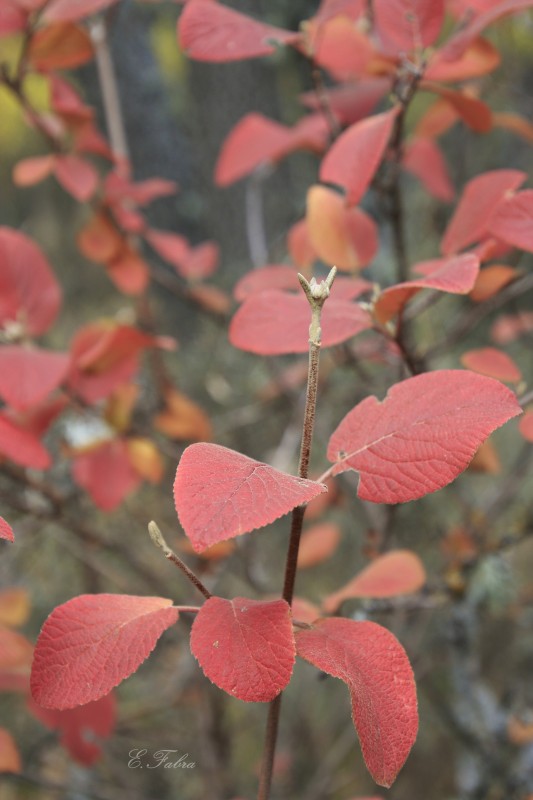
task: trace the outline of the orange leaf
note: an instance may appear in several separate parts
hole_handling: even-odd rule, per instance
[[[489,438],[480,447],[474,456],[467,469],[474,472],[479,472],[491,474],[500,474],[502,470],[501,463],[496,449]]]
[[[481,270],[479,273],[473,288],[469,296],[475,302],[484,302],[495,295],[506,286],[518,278],[520,274],[515,268],[504,265],[491,265]]]
[[[143,437],[134,437],[126,440],[130,462],[136,471],[145,479],[155,484],[160,482],[164,473],[164,464],[160,453],[156,446],[150,439]]]
[[[418,591],[424,584],[426,580],[426,574],[423,564],[416,554],[408,550],[396,550],[379,557],[372,562],[355,577],[339,590],[327,596],[323,603],[324,610],[328,613],[334,613],[340,606],[344,600],[354,598],[385,598]]]
[[[316,525],[304,531],[301,538],[300,547],[298,558],[298,568],[303,569],[316,565],[326,560],[334,553],[338,546],[340,540],[341,534],[340,528],[335,523],[325,523]]]
[[[422,81],[419,87],[423,90],[432,92],[439,95],[442,99],[449,103],[460,116],[465,124],[477,133],[485,133],[492,129],[492,113],[490,107],[478,99],[470,96],[464,92],[450,89],[429,81]]]
[[[28,56],[29,61],[35,69],[43,72],[59,69],[72,69],[85,63],[93,58],[93,48],[90,37],[81,27],[69,22],[59,22],[54,24],[49,24],[45,27],[37,31],[30,41]]]
[[[18,186],[29,186],[34,185],[40,182],[50,175],[53,171],[55,166],[55,155],[50,154],[46,155],[23,159],[16,164],[13,171],[13,182]]]
[[[522,376],[520,370],[513,360],[505,353],[495,348],[487,347],[468,351],[461,356],[461,363],[466,367],[471,370],[495,379],[507,382],[514,383],[520,381]]]
[[[26,623],[29,616],[30,606],[30,601],[28,593],[24,588],[12,588],[6,589],[0,592],[0,624],[9,627],[18,627]]]
[[[340,269],[352,271],[366,266],[374,257],[378,248],[378,238],[376,224],[365,212],[358,208],[346,208],[343,198],[334,190],[318,184],[310,188],[307,195],[307,223],[310,241],[320,258],[330,265],[335,265]]]
[[[107,263],[117,256],[123,247],[124,241],[119,231],[105,212],[101,211],[95,213],[78,234],[77,243],[82,254],[88,259],[100,263]]]
[[[0,773],[12,773],[19,774],[22,770],[22,765],[19,751],[10,733],[5,728],[0,728]]]
[[[210,421],[207,415],[200,407],[184,394],[172,388],[165,394],[166,409],[155,417],[153,425],[156,429],[170,438],[187,441],[205,441],[212,438],[212,429]]]

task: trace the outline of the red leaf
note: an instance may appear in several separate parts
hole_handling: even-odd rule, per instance
[[[358,81],[355,85],[350,84],[333,87],[324,91],[324,98],[333,113],[344,125],[350,125],[367,117],[390,89],[390,79],[378,77]],[[300,101],[308,108],[320,112],[322,99],[317,98],[316,93],[314,91],[301,94]]]
[[[192,625],[190,642],[191,650],[207,677],[220,688],[235,697],[248,702],[268,702],[278,695],[288,684],[292,674],[295,658],[295,647],[290,608],[285,600],[259,601],[238,597],[231,601],[217,597],[212,597],[203,604]]]
[[[51,0],[47,5],[41,17],[49,22],[54,21],[76,21],[102,10],[118,2],[118,0]]]
[[[432,139],[417,137],[409,141],[404,150],[402,166],[420,180],[431,195],[445,202],[450,202],[453,198],[455,193],[449,175],[445,160],[439,147]]]
[[[0,538],[14,543],[14,535],[12,527],[9,524],[4,518],[0,516]]]
[[[522,376],[520,370],[514,361],[505,353],[495,348],[489,347],[466,351],[461,357],[461,362],[464,366],[473,371],[505,382],[515,383],[521,380]]]
[[[236,284],[233,291],[233,295],[238,302],[242,302],[249,296],[258,292],[275,289],[301,291],[301,287],[297,275],[297,270],[293,267],[285,265],[269,265],[247,272]]]
[[[373,395],[360,402],[343,420],[330,439],[327,458],[335,464],[333,475],[352,468],[360,473],[358,497],[377,503],[394,503],[412,500],[442,488],[455,479],[467,466],[477,449],[490,433],[521,412],[514,393],[493,379],[459,370],[440,370],[410,378],[394,385],[382,403]]]
[[[533,411],[528,409],[521,418],[519,422],[519,430],[524,439],[530,442],[533,442]]]
[[[0,626],[0,691],[17,691],[25,693],[29,690],[29,684],[30,668],[33,655],[33,645],[22,635],[6,627]]]
[[[26,26],[27,20],[26,14],[20,9],[13,4],[9,4],[9,0],[0,7],[0,35],[1,37],[24,30]]]
[[[321,484],[289,475],[232,450],[214,444],[198,443],[186,448],[179,463],[174,484],[174,500],[181,525],[196,551],[201,552],[216,543],[265,526],[287,513],[297,506],[308,502],[327,488]]]
[[[149,281],[149,270],[148,266],[138,253],[129,246],[126,246],[115,258],[106,265],[106,270],[109,277],[120,291],[129,295],[137,295],[145,291]]]
[[[310,315],[309,303],[304,295],[295,295],[277,290],[267,290],[247,298],[232,319],[229,329],[229,338],[232,345],[240,349],[260,355],[276,355],[292,353],[304,353],[308,351]],[[321,325],[322,329],[322,347],[328,347],[343,342],[360,332],[372,326],[371,316],[357,304],[346,301],[329,298],[323,308]]]
[[[502,315],[496,320],[491,329],[491,338],[498,344],[507,344],[528,333],[533,330],[533,312],[527,311],[523,311],[510,315]]]
[[[477,133],[485,133],[492,129],[492,113],[490,107],[478,99],[469,95],[462,91],[454,90],[429,81],[420,81],[420,89],[431,92],[437,94],[444,100],[451,105],[467,126]]]
[[[339,526],[333,523],[320,523],[304,531],[301,538],[298,559],[298,569],[304,569],[319,564],[326,560],[334,553],[338,546],[341,536],[341,532]]]
[[[344,600],[352,598],[386,598],[418,591],[426,581],[426,575],[424,567],[419,557],[414,553],[408,550],[395,550],[378,557],[343,587],[325,598],[323,604],[323,608],[327,613],[332,614],[336,612]]]
[[[178,38],[180,46],[190,58],[212,62],[225,62],[250,58],[272,54],[275,49],[273,42],[277,44],[293,44],[300,40],[300,34],[285,30],[265,24],[211,0],[189,0],[178,23]]]
[[[479,240],[487,233],[487,226],[492,214],[508,192],[515,190],[527,177],[525,173],[517,170],[496,170],[483,173],[470,180],[465,186],[459,203],[447,227],[441,243],[441,252],[445,255],[450,255],[459,251]]]
[[[69,355],[21,345],[6,345],[0,348],[0,395],[6,402],[18,411],[23,411],[41,402],[55,389],[60,385],[66,375],[69,364]]]
[[[175,194],[178,189],[177,182],[159,178],[151,178],[135,183],[128,180],[120,174],[116,172],[112,172],[105,178],[105,197],[107,202],[112,205],[117,205],[121,204],[125,201],[142,206],[147,205],[155,199],[166,196]]]
[[[187,256],[178,271],[186,280],[195,281],[203,280],[211,276],[216,270],[218,266],[220,254],[219,247],[215,242],[209,241],[205,241],[194,247],[190,248]]]
[[[375,51],[368,37],[354,25],[351,20],[344,16],[338,16],[321,25],[316,36],[316,49],[314,57],[315,62],[325,69],[338,81],[345,81],[362,76]]]
[[[401,283],[383,290],[375,302],[374,307],[374,316],[383,325],[400,312],[409,300],[422,289],[431,289],[456,294],[467,294],[474,286],[479,270],[479,259],[475,256],[467,254],[440,260],[438,268],[430,273],[428,277]]]
[[[150,229],[144,236],[152,248],[160,255],[162,259],[175,266],[178,271],[181,269],[189,254],[189,245],[184,236],[165,231]]]
[[[343,187],[346,193],[346,204],[350,206],[356,205],[366,191],[378,167],[387,146],[399,108],[398,106],[386,112],[370,117],[354,124],[341,134],[323,159],[320,170],[320,180]]]
[[[178,620],[178,610],[172,606],[172,601],[164,598],[108,594],[79,596],[56,608],[45,621],[36,644],[31,675],[31,689],[34,700],[44,708],[65,709],[89,703],[106,695],[123,680],[131,675],[149,655],[163,632]]]
[[[60,743],[78,763],[88,767],[94,764],[100,757],[102,753],[100,740],[109,738],[113,732],[116,720],[116,701],[112,692],[97,700],[71,709],[60,710],[43,708],[30,699],[28,706],[33,715],[44,725],[52,730],[57,729],[61,732]]]
[[[6,457],[15,463],[25,467],[44,470],[50,466],[51,460],[48,452],[34,434],[9,419],[4,415],[0,413],[0,454]]]
[[[141,477],[131,464],[127,443],[117,438],[101,445],[96,449],[76,456],[72,468],[74,481],[88,492],[96,506],[104,511],[111,511],[118,507],[128,494],[132,493],[141,484]]]
[[[55,175],[58,181],[64,189],[80,202],[86,202],[92,197],[98,185],[99,177],[97,171],[90,163],[76,155],[69,154],[56,156]]]
[[[374,16],[377,32],[387,51],[393,53],[410,52],[424,48],[434,43],[440,32],[444,19],[444,0],[374,0]]]
[[[335,265],[340,269],[352,271],[366,266],[375,256],[379,246],[378,232],[376,224],[368,214],[359,208],[346,208],[343,198],[337,191],[321,185],[315,185],[310,188],[307,195],[307,228],[310,241],[317,254],[326,264]]]
[[[47,331],[56,319],[61,303],[61,290],[46,259],[36,245],[25,235],[17,231],[4,227],[0,227],[0,325],[23,319],[25,328],[30,335],[39,335]]]
[[[443,58],[452,61],[460,57],[465,50],[470,44],[484,29],[502,16],[530,8],[533,6],[533,0],[502,0],[491,5],[487,10],[475,16],[472,21],[468,24],[454,36],[449,39],[446,45],[443,49]]]
[[[52,154],[48,154],[42,156],[32,157],[20,160],[15,166],[13,170],[13,181],[15,185],[24,187],[34,185],[40,182],[50,175],[54,169],[56,160],[56,156]]]
[[[533,190],[526,190],[504,199],[494,211],[488,222],[487,227],[492,235],[515,247],[528,251],[533,253]]]
[[[469,46],[460,57],[451,61],[446,58],[446,44],[444,50],[437,50],[430,58],[428,67],[425,72],[425,78],[432,81],[453,82],[480,77],[489,73],[498,67],[501,61],[501,54],[492,43],[481,37],[473,40]]]
[[[216,164],[214,180],[216,185],[222,187],[227,186],[249,174],[262,164],[275,162],[282,158],[288,151],[292,143],[290,129],[258,113],[250,113],[245,115],[231,131],[224,142]]]
[[[393,634],[375,623],[333,618],[318,621],[313,629],[297,631],[296,638],[298,655],[326,673],[343,680],[348,686],[352,702],[352,716],[359,738],[366,765],[376,783],[388,787],[392,784],[405,761],[416,738],[418,723],[416,688],[411,667],[407,655]]]

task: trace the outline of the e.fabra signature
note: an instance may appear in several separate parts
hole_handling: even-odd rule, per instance
[[[130,750],[128,765],[129,768],[143,768],[154,769],[160,767],[171,769],[175,769],[179,768],[186,769],[194,769],[197,764],[193,761],[189,761],[189,754],[185,753],[180,755],[178,750],[168,749],[161,749],[150,754],[146,748],[138,748]]]

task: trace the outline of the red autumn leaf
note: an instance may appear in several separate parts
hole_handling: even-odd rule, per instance
[[[528,251],[533,253],[533,190],[525,190],[504,199],[494,211],[488,222],[487,226],[492,235],[515,247]]]
[[[49,78],[51,95],[50,100],[51,106],[54,111],[70,122],[85,122],[92,119],[94,115],[93,109],[85,104],[78,93],[74,88],[71,83],[56,74],[51,74]]]
[[[351,125],[369,116],[377,104],[387,93],[390,89],[391,83],[389,79],[380,77],[376,78],[372,77],[359,81],[355,85],[349,84],[333,87],[324,91],[324,98],[334,115],[345,125]],[[317,98],[316,93],[313,91],[300,94],[300,101],[311,110],[320,111],[322,99]]]
[[[346,204],[350,206],[356,205],[366,191],[378,167],[387,146],[399,108],[398,106],[386,112],[365,119],[349,127],[335,142],[323,159],[320,170],[320,181],[343,187],[346,193]]]
[[[87,161],[77,155],[69,154],[57,156],[54,170],[56,178],[63,188],[77,200],[81,202],[86,202],[92,197],[98,185],[99,177],[97,172],[93,166]]]
[[[203,280],[211,276],[216,270],[218,266],[220,254],[219,245],[211,241],[207,241],[190,248],[187,256],[178,271],[185,280],[196,281]]]
[[[507,344],[528,333],[533,330],[533,312],[527,311],[523,311],[515,314],[503,315],[496,320],[491,329],[491,337],[493,341],[500,345]]]
[[[480,37],[473,41],[460,57],[451,61],[446,58],[444,50],[437,50],[431,57],[424,75],[426,79],[432,81],[453,82],[480,77],[489,73],[496,69],[501,61],[501,54],[492,43]]]
[[[233,295],[238,302],[241,302],[251,295],[260,292],[273,289],[301,291],[301,287],[297,275],[297,270],[293,267],[286,265],[269,265],[247,272],[236,284],[233,291]]]
[[[192,625],[190,641],[191,650],[205,674],[212,682],[232,696],[248,702],[269,702],[288,685],[292,674],[295,658],[295,646],[290,607],[285,600],[261,601],[238,597],[230,601],[219,597],[212,597],[203,604]]]
[[[14,422],[2,413],[0,417],[0,455],[4,456],[20,466],[43,470],[50,466],[51,460],[48,452],[34,434],[20,425]]]
[[[504,352],[495,348],[489,347],[466,351],[461,357],[461,362],[464,366],[473,371],[506,382],[515,383],[521,380],[522,376],[521,371],[513,360]]]
[[[177,182],[159,178],[152,178],[137,182],[132,182],[117,172],[111,172],[106,177],[104,184],[105,199],[108,204],[113,206],[127,202],[142,206],[147,205],[157,198],[175,194],[178,189]]]
[[[450,38],[443,49],[443,57],[448,60],[453,61],[460,57],[465,50],[470,44],[484,29],[503,16],[521,11],[533,7],[533,0],[500,0],[500,2],[493,3],[483,12],[474,16],[471,22],[470,22],[455,35]]]
[[[74,69],[92,59],[93,55],[93,46],[89,35],[80,27],[69,22],[63,21],[53,24],[49,24],[35,32],[29,41],[28,59],[34,69],[45,72],[60,69]]]
[[[29,690],[30,669],[33,655],[33,646],[26,637],[6,627],[0,626],[0,691],[15,691],[24,693]]]
[[[104,511],[111,511],[118,507],[128,494],[132,493],[141,484],[141,477],[131,462],[127,442],[119,439],[114,439],[99,446],[95,449],[81,454],[75,457],[72,469],[74,479],[78,485],[88,492],[96,506]]]
[[[69,366],[69,355],[22,345],[5,345],[0,348],[0,395],[8,405],[19,411],[23,411],[42,402],[53,390],[57,388],[65,377]]]
[[[42,18],[48,22],[57,21],[77,21],[117,3],[119,0],[51,0],[46,6],[43,13]]]
[[[29,237],[15,230],[0,226],[0,325],[20,320],[29,334],[34,336],[42,334],[48,330],[56,319],[61,303],[61,290],[44,255]]]
[[[100,263],[107,263],[117,256],[124,246],[124,239],[119,231],[107,213],[98,210],[89,220],[80,231],[77,238],[77,244],[82,254],[88,259]]]
[[[521,418],[519,422],[519,431],[523,437],[525,439],[530,442],[533,442],[533,411],[528,409]]]
[[[40,182],[53,173],[57,157],[53,154],[47,154],[47,155],[32,157],[18,161],[13,170],[13,181],[15,185],[24,187],[34,185]]]
[[[306,297],[277,290],[267,290],[247,298],[232,319],[229,329],[229,339],[232,345],[240,349],[260,355],[276,355],[307,352],[309,347],[310,308]],[[357,304],[346,301],[329,298],[323,309],[321,322],[322,336],[322,347],[329,347],[347,340],[358,333],[373,326],[370,315]]]
[[[421,117],[415,127],[414,134],[416,137],[433,139],[440,136],[451,128],[456,123],[459,118],[458,114],[450,104],[440,98],[432,103],[426,111]]]
[[[408,142],[404,150],[402,166],[418,178],[432,196],[445,202],[453,200],[455,193],[442,152],[438,146],[432,139],[417,137]]]
[[[376,783],[388,787],[392,784],[405,761],[416,738],[418,723],[416,688],[412,671],[407,655],[398,641],[388,630],[372,622],[362,622],[338,618],[318,620],[313,628],[296,632],[296,642],[298,655],[326,673],[341,679],[347,684],[351,696],[353,721],[359,737],[365,763]]]
[[[136,671],[142,662],[150,655],[162,633],[178,620],[178,610],[172,606],[172,601],[164,598],[108,594],[78,596],[56,608],[45,621],[36,644],[30,681],[33,699],[44,708],[65,709],[89,703],[107,695],[116,685]]]
[[[441,244],[441,252],[445,255],[451,255],[478,241],[485,235],[493,232],[488,230],[488,224],[494,211],[508,193],[519,187],[527,177],[525,173],[517,170],[496,170],[480,174],[472,179],[466,184],[459,202],[445,232]]]
[[[345,417],[331,437],[328,449],[328,459],[335,464],[333,475],[353,468],[360,473],[358,497],[378,503],[397,503],[412,500],[442,488],[455,479],[467,466],[477,449],[490,433],[521,412],[514,393],[494,379],[459,370],[440,370],[410,378],[394,385],[383,402],[372,396],[366,398]]]
[[[276,162],[287,154],[292,142],[290,131],[287,127],[267,118],[260,113],[250,113],[245,115],[231,131],[225,140],[217,161],[214,179],[217,186],[224,187],[229,185],[249,174],[262,164]]]
[[[4,728],[0,728],[0,773],[10,773],[19,774],[22,770],[22,763],[20,753],[16,744],[10,732]],[[1,16],[0,21],[1,24]]]
[[[495,295],[506,286],[518,278],[520,274],[515,268],[505,265],[492,265],[485,268],[480,271],[470,295],[471,300],[475,302],[483,302]]]
[[[308,502],[327,488],[320,483],[292,476],[227,448],[207,443],[197,443],[186,448],[179,463],[174,484],[174,500],[180,523],[196,551],[201,552],[213,544],[265,526],[287,513],[297,506]]]
[[[303,569],[311,567],[328,559],[336,550],[340,541],[341,533],[339,526],[333,523],[326,522],[320,523],[304,531],[301,537],[300,546],[298,557],[298,568]]]
[[[302,270],[307,271],[318,257],[310,241],[307,220],[304,218],[290,227],[287,237],[287,246],[291,260]]]
[[[346,208],[344,200],[338,192],[325,186],[315,185],[310,188],[307,195],[307,228],[310,241],[317,254],[325,263],[343,270],[352,271],[366,266],[375,256],[379,246],[377,226],[371,217],[360,208]]]
[[[500,127],[511,131],[525,140],[528,144],[533,144],[533,124],[527,120],[522,116],[518,114],[501,112],[493,114],[493,127]]]
[[[469,254],[439,260],[439,266],[426,277],[398,284],[382,291],[375,302],[374,307],[374,316],[383,325],[400,312],[409,300],[422,289],[431,289],[456,294],[467,294],[473,287],[479,271],[479,261],[477,257]]]
[[[268,55],[274,52],[275,48],[274,44],[293,44],[300,40],[300,34],[274,27],[256,20],[212,0],[189,0],[178,22],[178,38],[180,46],[190,58],[211,62],[226,62]]]
[[[109,277],[120,291],[129,295],[138,295],[145,291],[149,282],[150,275],[148,265],[134,249],[127,245],[106,265],[106,271]]]
[[[362,76],[368,63],[374,55],[375,51],[368,37],[361,31],[345,16],[338,16],[321,25],[316,35],[316,44],[314,56],[314,61],[339,81],[345,81]]]
[[[374,0],[373,11],[376,30],[387,52],[397,53],[410,52],[424,48],[434,43],[440,32],[444,19],[445,5],[443,0]]]
[[[0,7],[0,37],[6,36],[24,30],[26,26],[27,20],[26,14],[22,10],[11,4],[7,2]]]
[[[9,523],[2,517],[0,515],[0,538],[14,543],[14,535],[13,530]]]
[[[171,232],[151,229],[145,233],[146,240],[162,259],[173,265],[179,271],[180,271],[189,254],[189,245],[185,237]]]
[[[478,133],[487,133],[492,127],[492,113],[490,107],[486,104],[478,99],[462,91],[454,90],[450,89],[439,84],[428,81],[420,81],[420,89],[434,93],[438,95],[453,107],[454,111],[460,116],[464,123],[474,131]]]
[[[324,599],[323,607],[327,614],[334,614],[346,599],[357,598],[386,598],[418,591],[426,581],[426,575],[424,567],[419,557],[414,553],[408,550],[395,550],[378,557],[344,586]]]
[[[74,760],[87,767],[92,766],[100,757],[102,753],[100,741],[109,738],[113,732],[116,720],[116,701],[112,692],[99,699],[89,703],[72,708],[61,710],[44,708],[38,705],[30,697],[28,705],[30,711],[43,725],[52,730],[58,729],[61,735],[60,743],[69,753]]]

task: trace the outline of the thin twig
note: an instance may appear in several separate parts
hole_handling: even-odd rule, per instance
[[[168,546],[159,528],[155,522],[151,521],[148,525],[148,531],[153,543],[162,550],[166,558],[177,566],[186,576],[193,585],[203,594],[206,599],[210,599],[212,595],[199,578],[195,574]]]

